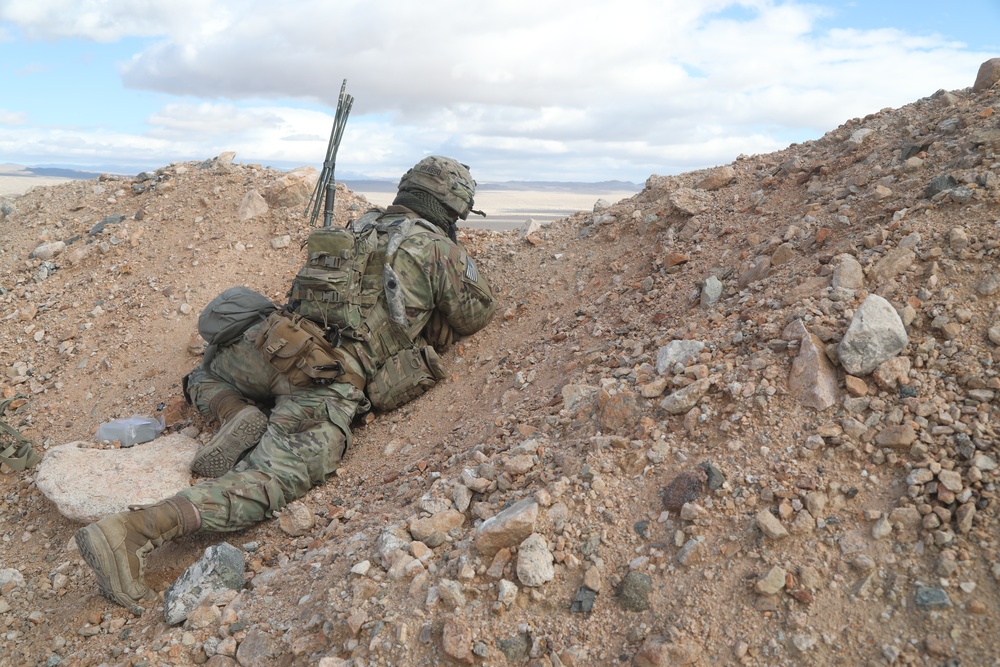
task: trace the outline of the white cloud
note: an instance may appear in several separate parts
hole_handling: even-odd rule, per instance
[[[30,37],[49,40],[61,38],[79,38],[102,42],[110,42],[127,37],[181,34],[197,26],[221,26],[230,21],[229,11],[223,4],[208,0],[172,0],[166,3],[146,2],[138,0],[0,0],[0,19],[18,25]]]
[[[109,40],[138,36],[152,39],[120,67],[125,86],[183,98],[150,116],[144,140],[160,141],[180,153],[206,157],[213,151],[236,150],[246,160],[317,164],[323,155],[342,78],[357,99],[339,160],[375,175],[396,175],[425,152],[463,151],[465,161],[480,160],[494,179],[591,173],[590,178],[630,178],[731,161],[737,154],[762,152],[821,134],[851,118],[909,102],[943,88],[970,86],[980,62],[989,57],[942,38],[909,35],[901,30],[823,30],[823,8],[801,2],[769,0],[620,0],[612,5],[594,0],[512,0],[399,2],[395,0],[302,0],[286,3],[258,0],[178,0],[166,4],[133,0],[0,0],[0,16],[34,37]],[[318,103],[331,113],[294,108]]]
[[[0,126],[15,126],[24,125],[27,121],[27,115],[23,112],[14,112],[3,109],[0,109]]]

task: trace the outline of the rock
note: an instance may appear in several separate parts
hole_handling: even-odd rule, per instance
[[[669,511],[678,513],[685,504],[698,500],[704,490],[707,480],[707,472],[698,466],[694,468],[683,472],[674,477],[661,492],[664,507]]]
[[[523,632],[509,638],[501,639],[497,642],[497,646],[504,655],[510,665],[520,665],[527,659],[529,651],[531,647],[531,639],[527,634]]]
[[[54,241],[56,242],[45,243],[35,248],[29,255],[33,258],[43,260],[50,260],[56,256],[63,253],[66,249],[66,244],[62,241]]]
[[[173,625],[183,622],[194,609],[207,597],[229,590],[241,590],[245,583],[243,552],[227,543],[223,543],[206,549],[202,557],[192,565],[172,584],[168,588],[164,596],[164,619],[168,624]]]
[[[25,580],[23,576],[18,570],[10,568],[5,569],[0,569],[0,590],[5,590],[9,586],[13,585],[13,588],[21,588],[25,586]]]
[[[580,385],[568,384],[562,387],[561,392],[565,408],[570,410],[582,405],[593,400],[600,390],[598,387],[587,385]]]
[[[648,637],[636,654],[633,663],[634,667],[672,667],[680,665],[690,665],[697,664],[701,657],[701,648],[697,644],[689,643],[670,643],[663,637]]]
[[[678,562],[685,567],[689,567],[698,562],[702,555],[703,538],[691,538],[685,542],[684,546],[678,551],[676,558]]]
[[[530,536],[520,544],[518,549],[516,570],[519,581],[525,586],[532,587],[538,587],[554,579],[555,573],[553,565],[554,559],[552,554],[549,550],[544,537],[536,533]]]
[[[854,146],[860,146],[870,139],[874,134],[874,130],[867,128],[860,128],[852,133],[851,136],[847,139],[847,143]]]
[[[542,224],[532,218],[528,218],[518,230],[517,235],[520,238],[524,239],[542,229]]]
[[[689,340],[675,340],[662,347],[657,351],[656,372],[660,375],[672,370],[675,366],[679,365],[683,367],[691,364],[705,348],[705,344],[701,341]]]
[[[714,169],[700,181],[695,186],[696,189],[707,190],[716,190],[725,187],[737,179],[737,172],[733,167],[726,165]]]
[[[950,608],[952,603],[946,591],[938,588],[932,588],[918,585],[915,596],[915,601],[918,607],[924,609],[933,609]]]
[[[978,71],[976,79],[973,88],[973,93],[978,93],[983,92],[993,87],[1000,79],[1000,58],[992,58],[982,63]]]
[[[628,573],[623,579],[619,586],[617,591],[619,603],[623,609],[630,611],[644,611],[649,608],[649,597],[652,591],[652,581],[650,577],[643,573],[633,571]]]
[[[269,667],[276,664],[276,659],[282,652],[279,641],[260,626],[253,626],[247,632],[246,637],[240,642],[235,656],[240,667]]]
[[[486,520],[477,528],[475,536],[475,544],[478,551],[487,556],[493,556],[499,549],[512,547],[519,544],[534,532],[538,514],[538,502],[533,498],[527,498],[518,502],[491,518]]]
[[[709,308],[717,304],[721,297],[723,292],[723,285],[721,281],[714,276],[710,275],[705,280],[702,287],[700,298],[700,305],[704,308]]]
[[[260,194],[257,190],[250,190],[244,197],[239,207],[238,214],[240,222],[245,222],[255,217],[266,214],[269,210],[267,202]]]
[[[916,257],[913,251],[907,248],[895,248],[887,253],[875,266],[869,273],[869,278],[873,283],[877,285],[893,278],[907,269],[912,265]]]
[[[855,376],[861,376],[869,374],[883,362],[899,354],[908,345],[909,340],[902,322],[896,310],[883,298],[872,293],[862,303],[856,312],[847,332],[837,348],[839,360],[847,372]]]
[[[503,578],[498,585],[498,590],[497,601],[501,603],[506,607],[510,607],[516,600],[518,592],[518,588],[516,584]]]
[[[596,598],[598,592],[585,586],[581,586],[578,590],[569,610],[573,613],[589,613],[593,608]]]
[[[956,511],[956,526],[959,533],[966,534],[972,530],[974,518],[976,514],[976,506],[972,503],[961,504]]]
[[[937,477],[941,485],[950,491],[957,493],[961,492],[963,488],[963,484],[961,475],[959,472],[952,470],[942,470],[938,473]]]
[[[95,236],[102,233],[108,225],[117,224],[121,223],[125,217],[123,214],[115,214],[106,217],[91,228],[89,232],[89,236]]]
[[[872,376],[876,384],[881,388],[885,390],[894,390],[902,385],[904,386],[909,384],[909,375],[912,363],[908,357],[894,357],[880,364],[875,370]]]
[[[822,412],[837,403],[839,398],[838,384],[836,371],[825,352],[823,342],[814,335],[810,334],[802,339],[799,351],[794,360],[789,378],[789,388],[797,400],[803,405]]]
[[[787,573],[780,567],[774,566],[763,576],[756,582],[755,588],[757,592],[763,595],[773,595],[777,593],[785,587]]]
[[[907,425],[888,426],[880,432],[876,438],[877,444],[883,447],[898,448],[908,448],[917,438],[917,434],[911,426]]]
[[[687,412],[696,405],[701,398],[706,394],[712,385],[712,381],[707,378],[703,378],[694,382],[687,386],[672,393],[662,400],[659,407],[669,414],[676,415],[683,414]]]
[[[473,637],[471,628],[461,618],[450,617],[445,620],[442,632],[442,648],[445,654],[458,662],[468,664],[472,663],[474,659],[471,650]]]
[[[43,495],[55,504],[60,513],[71,520],[89,523],[114,513],[126,511],[130,505],[153,504],[190,486],[190,466],[199,447],[198,441],[179,434],[171,434],[128,448],[102,450],[88,447],[91,443],[75,442],[50,448],[36,469],[36,485]]]
[[[282,531],[289,535],[294,537],[304,535],[312,529],[315,522],[315,518],[311,510],[304,503],[296,501],[287,505],[281,509],[278,515],[278,522]]]
[[[983,472],[989,472],[997,469],[998,465],[997,461],[991,457],[985,454],[976,454],[971,461],[971,465]]]
[[[292,170],[268,184],[264,189],[263,198],[268,205],[276,207],[297,207],[304,208],[310,201],[319,179],[319,172],[312,166],[302,166]]]
[[[864,274],[862,266],[852,255],[846,254],[842,254],[835,257],[835,265],[832,277],[832,287],[835,289],[857,290],[862,288],[864,284]]]
[[[756,524],[767,537],[777,540],[787,537],[789,533],[777,518],[768,510],[765,509],[757,513],[755,520]]]
[[[375,551],[379,558],[379,561],[384,568],[389,568],[392,564],[393,554],[399,551],[408,551],[411,539],[410,536],[401,526],[396,525],[383,528],[375,543]]]
[[[453,508],[434,514],[430,517],[411,520],[409,524],[409,529],[414,539],[424,543],[431,548],[435,548],[445,543],[449,532],[461,528],[465,521],[465,515]]]
[[[633,431],[643,415],[643,407],[633,393],[629,390],[621,390],[612,394],[604,390],[600,390],[597,395],[597,419],[604,432],[610,434],[627,434]]]
[[[680,188],[669,195],[669,203],[679,212],[688,216],[695,216],[707,210],[711,206],[713,199],[706,191],[687,188]]]
[[[773,254],[771,260],[772,266],[780,266],[790,261],[796,257],[798,253],[793,244],[789,243],[784,243],[777,248]]]
[[[457,581],[446,579],[441,579],[438,586],[440,594],[440,599],[447,609],[452,610],[462,610],[466,605],[466,600],[463,587],[461,583]]]

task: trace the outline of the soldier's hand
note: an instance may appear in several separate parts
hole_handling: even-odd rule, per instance
[[[436,350],[441,350],[453,344],[459,337],[451,326],[440,312],[435,309],[423,332],[423,336]]]

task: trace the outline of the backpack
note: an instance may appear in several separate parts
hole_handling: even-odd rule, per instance
[[[203,364],[208,364],[214,356],[219,347],[223,347],[236,341],[248,328],[261,321],[277,309],[276,305],[258,292],[246,287],[239,286],[227,289],[212,300],[200,314],[198,322],[199,335],[209,344],[205,351]]]
[[[355,227],[323,227],[312,230],[307,240],[307,260],[294,279],[289,296],[289,302],[291,309],[326,329],[334,329],[342,335],[354,337],[364,319],[375,305],[382,290],[381,273],[368,275],[367,270],[378,244],[377,228],[373,225],[362,227],[360,231],[355,231]]]
[[[441,232],[428,221],[402,215],[392,215],[379,219],[384,214],[378,209],[368,212],[348,227],[325,227],[314,229],[306,240],[308,259],[294,279],[289,295],[289,309],[322,327],[327,340],[337,346],[342,339],[361,342],[374,366],[369,368],[366,393],[376,410],[391,410],[422,394],[445,375],[435,353],[421,337],[411,341],[400,280],[391,266],[393,257],[401,244],[418,226],[437,234]],[[380,235],[389,237],[380,247]]]

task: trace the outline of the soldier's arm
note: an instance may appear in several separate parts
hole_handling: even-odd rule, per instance
[[[479,270],[477,265],[460,244],[439,240],[434,245],[436,260],[431,278],[435,293],[435,310],[441,314],[446,322],[458,335],[469,335],[485,327],[493,317],[497,307],[497,303],[487,279]]]

